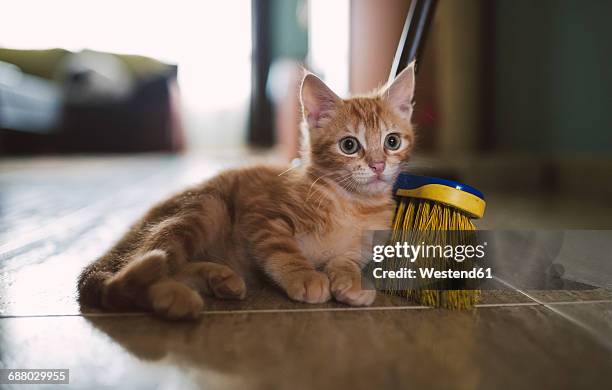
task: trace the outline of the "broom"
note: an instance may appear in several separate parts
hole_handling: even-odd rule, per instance
[[[395,186],[395,193],[398,203],[394,219],[391,241],[417,245],[424,242],[435,244],[468,244],[473,241],[475,226],[470,219],[482,217],[485,207],[484,197],[481,192],[472,187],[448,180],[412,175],[402,172]],[[419,58],[436,6],[436,0],[412,0],[392,66],[389,80],[393,80],[408,64]],[[461,309],[473,307],[480,294],[479,290],[471,290],[452,282],[436,282],[436,286],[429,281],[420,280],[405,289],[396,284],[391,290],[401,293],[417,303],[428,306]],[[437,269],[449,268],[458,269],[468,269],[473,263],[469,261],[458,263],[452,259],[445,261],[424,258],[419,260],[419,266],[432,266]],[[396,270],[408,265],[405,260],[393,259],[388,265]]]
[[[450,180],[402,173],[396,182],[395,191],[397,206],[392,228],[391,243],[406,243],[410,245],[421,245],[425,243],[434,246],[475,245],[475,227],[471,219],[482,217],[486,206],[483,194],[475,188]],[[467,309],[474,306],[480,294],[479,290],[466,289],[464,282],[455,280],[432,282],[431,280],[417,279],[406,289],[398,281],[389,289],[398,293],[421,305],[454,309]],[[422,256],[416,261],[416,266],[432,268],[438,270],[470,270],[474,264],[471,259],[458,262],[453,258],[444,259]],[[392,258],[386,265],[392,269],[414,268],[415,264],[404,258]]]

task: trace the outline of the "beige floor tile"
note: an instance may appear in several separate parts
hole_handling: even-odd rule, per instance
[[[583,300],[582,303],[554,303],[546,304],[548,308],[554,311],[582,328],[587,330],[604,344],[612,347],[612,299],[606,302],[596,303],[585,303]]]

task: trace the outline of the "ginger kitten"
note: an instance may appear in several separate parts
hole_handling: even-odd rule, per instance
[[[263,166],[228,171],[156,205],[107,253],[84,269],[78,280],[79,301],[83,305],[112,310],[147,310],[169,319],[195,318],[203,307],[203,294],[228,299],[243,299],[246,294],[245,273],[253,267],[261,270],[293,300],[319,304],[332,298],[350,305],[369,305],[374,301],[375,291],[361,289],[361,235],[364,230],[389,229],[394,208],[392,185],[409,157],[414,137],[411,122],[414,76],[414,62],[386,88],[369,96],[341,99],[313,74],[306,75],[300,88],[304,119],[304,146],[302,167],[292,170]]]

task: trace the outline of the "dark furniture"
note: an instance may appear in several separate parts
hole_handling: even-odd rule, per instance
[[[22,51],[18,50],[0,49],[0,61],[13,64],[23,71],[24,76],[39,80],[40,85],[46,80],[51,91],[55,90],[60,92],[49,93],[49,98],[41,103],[27,100],[38,93],[26,90],[24,83],[14,86],[12,91],[6,91],[12,86],[5,84],[0,86],[0,113],[10,105],[18,105],[23,117],[34,117],[41,112],[41,106],[48,107],[50,112],[57,108],[57,115],[51,114],[46,126],[42,120],[35,126],[19,125],[0,117],[0,155],[70,153],[115,153],[165,151],[180,151],[184,146],[178,102],[177,67],[139,56],[116,56],[131,75],[132,90],[128,97],[119,101],[94,102],[74,102],[62,98],[62,85],[57,79],[57,70],[70,52],[59,49]]]

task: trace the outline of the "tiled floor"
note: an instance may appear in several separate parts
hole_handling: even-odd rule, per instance
[[[415,306],[399,297],[380,294],[372,307],[354,309],[337,304],[307,305],[291,302],[271,286],[252,291],[244,302],[228,302],[209,299],[200,319],[192,323],[167,323],[142,313],[115,314],[99,313],[81,314],[75,299],[75,279],[80,269],[116,240],[127,225],[154,201],[183,186],[206,177],[231,164],[209,155],[205,157],[137,157],[18,160],[0,162],[0,355],[2,368],[70,368],[70,388],[100,387],[249,389],[372,388],[607,388],[612,382],[612,274],[612,259],[592,257],[574,261],[574,253],[560,259],[566,270],[564,284],[558,289],[513,288],[512,279],[502,290],[484,291],[480,305],[474,311],[451,311]],[[487,228],[612,228],[610,205],[583,205],[571,201],[491,195],[487,219],[480,225]]]

